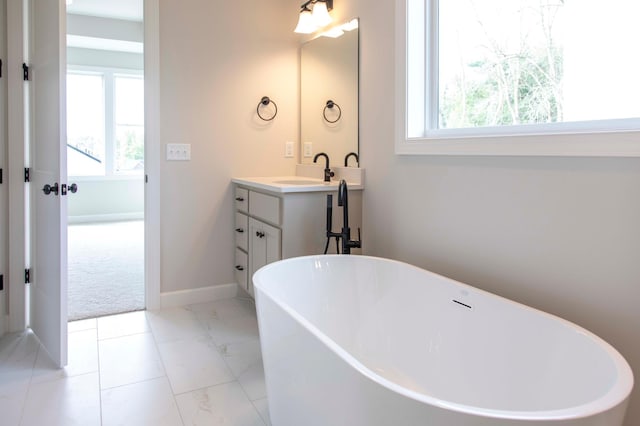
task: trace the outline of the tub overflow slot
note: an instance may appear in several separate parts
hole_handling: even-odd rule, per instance
[[[469,305],[454,299],[452,301],[456,303],[469,309],[472,309],[472,306]]]

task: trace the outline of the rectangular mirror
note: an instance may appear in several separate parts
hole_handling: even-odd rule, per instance
[[[351,152],[358,154],[359,134],[358,111],[359,63],[359,42],[358,19],[354,19],[347,24],[333,29],[329,32],[332,36],[321,36],[302,45],[301,50],[301,151],[301,163],[306,164],[312,163],[314,155],[323,151],[331,158],[331,166],[343,166],[347,155]],[[348,162],[349,167],[358,167],[356,158],[351,157]]]

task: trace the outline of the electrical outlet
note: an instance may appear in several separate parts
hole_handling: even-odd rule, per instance
[[[286,142],[285,143],[285,158],[290,158],[294,157],[294,144],[292,141],[288,141]]]
[[[313,155],[313,153],[312,142],[304,142],[304,151],[303,153],[304,157],[312,157]]]
[[[169,161],[189,161],[191,158],[191,144],[166,144],[166,159]]]

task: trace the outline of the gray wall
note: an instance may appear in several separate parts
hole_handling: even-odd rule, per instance
[[[293,31],[298,8],[291,0],[272,2],[213,2],[206,0],[190,1],[188,8],[179,0],[168,0],[160,3],[161,153],[167,143],[191,143],[191,162],[161,161],[161,292],[167,292],[236,282],[233,275],[233,224],[230,179],[234,176],[249,176],[294,174],[296,158],[284,158],[285,141],[298,141],[298,40]],[[270,96],[278,105],[278,114],[273,121],[265,122],[256,118],[256,107],[263,96]]]
[[[144,61],[143,54],[126,52],[120,52],[92,49],[73,47],[67,47],[67,63],[73,65],[91,66],[100,67],[113,67],[122,69],[143,70]]]
[[[140,176],[133,179],[115,178],[85,180],[70,178],[70,183],[77,182],[79,188],[78,192],[69,196],[68,201],[68,215],[70,223],[81,221],[116,220],[142,218],[144,213],[144,178]]]

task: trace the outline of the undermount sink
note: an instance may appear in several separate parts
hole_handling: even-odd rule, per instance
[[[276,184],[287,185],[312,185],[323,184],[323,181],[319,180],[306,180],[293,179],[289,180],[276,180],[272,182]]]

